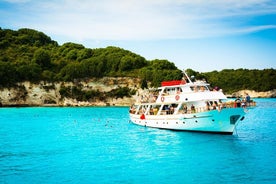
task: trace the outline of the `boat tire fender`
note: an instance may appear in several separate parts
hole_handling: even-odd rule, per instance
[[[163,101],[164,103],[165,97],[162,96],[161,99],[162,103]]]

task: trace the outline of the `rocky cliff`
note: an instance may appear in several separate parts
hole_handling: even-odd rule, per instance
[[[67,82],[57,82],[53,83],[45,82],[41,82],[36,84],[28,82],[19,83],[13,87],[0,89],[0,105],[5,106],[110,106],[128,106],[134,102],[134,98],[130,97],[116,98],[106,98],[101,100],[95,99],[97,100],[79,101],[74,98],[63,97],[60,93],[60,89],[66,87],[72,88],[76,86],[80,87],[82,90],[87,91],[92,90],[101,92],[101,93],[110,91],[120,87],[127,87],[136,91],[139,91],[140,80],[136,78],[121,77],[113,78],[104,77],[100,79],[91,79],[83,81]]]
[[[99,79],[92,79],[80,81],[70,82],[57,82],[53,83],[45,82],[41,82],[36,84],[28,82],[18,83],[16,86],[8,88],[0,88],[0,105],[3,106],[128,106],[134,103],[135,99],[135,95],[131,96],[131,97],[113,98],[96,99],[91,96],[90,100],[82,101],[84,100],[78,100],[75,98],[65,97],[60,94],[60,89],[65,87],[71,89],[75,86],[79,86],[82,90],[87,91],[91,90],[98,91],[102,93],[107,92],[122,87],[126,87],[130,89],[134,90],[140,94],[144,91],[138,87],[140,87],[140,79],[136,78],[120,77],[106,77]],[[252,98],[257,98],[276,97],[276,88],[275,90],[264,92],[257,92],[248,90],[244,90],[236,92],[232,94],[226,95],[229,97],[238,97],[236,96],[244,97],[247,92]]]

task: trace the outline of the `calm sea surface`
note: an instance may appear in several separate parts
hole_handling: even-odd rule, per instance
[[[173,131],[148,128],[139,126],[129,123],[128,108],[124,107],[111,107],[101,108],[97,107],[39,108],[0,108],[0,183],[81,183],[194,183],[276,183],[276,99],[257,99],[258,107],[248,113],[244,121],[240,123],[234,135],[221,135]]]

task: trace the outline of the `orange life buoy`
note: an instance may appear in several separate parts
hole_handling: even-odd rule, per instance
[[[178,95],[177,96],[176,94],[175,99],[177,102],[180,98],[180,96]]]
[[[165,99],[162,95],[161,100],[163,103]]]

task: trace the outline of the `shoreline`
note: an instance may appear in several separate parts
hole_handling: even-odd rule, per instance
[[[17,86],[12,87],[8,88],[0,88],[0,107],[71,107],[79,107],[90,106],[94,107],[123,106],[130,106],[136,101],[137,95],[139,96],[148,90],[144,90],[137,86],[140,82],[138,79],[126,77],[124,78],[110,78],[106,77],[101,79],[92,79],[75,83],[70,82],[50,83],[41,81],[41,82],[36,84],[28,82],[18,83]],[[89,98],[85,99],[78,100],[77,98],[78,96],[71,97],[67,97],[62,94],[61,91],[62,88],[71,89],[75,86],[79,86],[82,91],[89,91],[93,90],[100,94],[104,94],[117,89],[124,87],[130,90],[136,91],[136,94],[128,95],[128,97],[124,96],[116,97],[106,97],[100,98],[96,95],[91,94]],[[245,94],[249,94],[251,98],[276,98],[276,88],[270,91],[262,92],[258,92],[251,90],[245,90],[247,89],[234,92],[229,94],[225,93],[227,98],[245,97]]]
[[[4,105],[0,103],[0,108],[16,108],[33,107],[127,107],[131,106],[131,102],[130,104],[123,104],[125,105],[119,104],[111,104],[113,105],[106,103],[101,103],[97,104],[93,103],[89,104],[68,104],[64,105],[58,104],[40,104],[42,105],[34,104],[6,104]],[[276,97],[252,97],[250,98],[257,99],[261,99],[276,98]],[[233,99],[238,97],[236,96],[232,96],[226,95],[227,97],[227,99]]]

